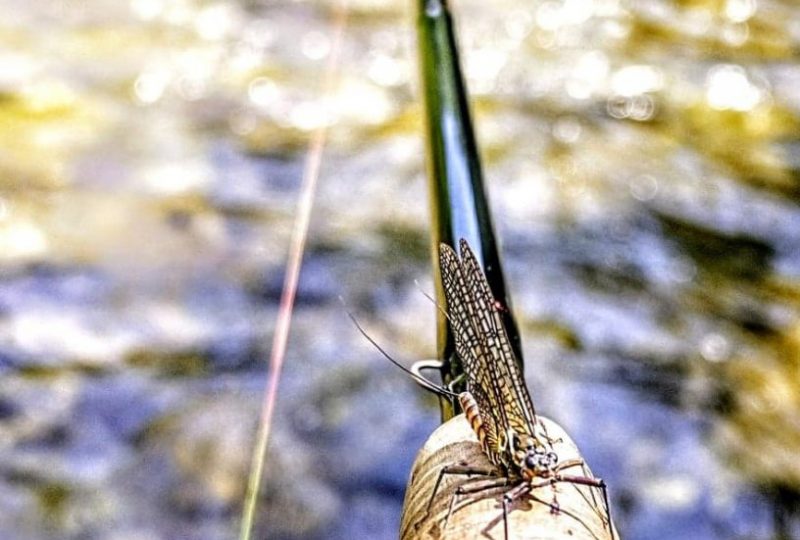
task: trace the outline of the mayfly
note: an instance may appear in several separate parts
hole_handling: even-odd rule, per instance
[[[429,511],[444,476],[449,474],[478,475],[496,478],[496,483],[485,487],[510,486],[502,498],[504,533],[508,540],[508,513],[513,502],[522,498],[538,488],[565,482],[600,489],[605,509],[604,525],[615,538],[605,481],[585,473],[585,463],[579,459],[560,460],[542,422],[537,416],[519,364],[512,350],[502,319],[504,306],[494,298],[485,276],[474,254],[463,238],[460,242],[461,260],[450,246],[441,243],[439,252],[441,275],[447,304],[446,317],[453,331],[456,353],[462,362],[467,390],[457,394],[430,381],[421,375],[421,370],[434,366],[428,361],[417,362],[409,371],[393,359],[355,323],[359,329],[382,354],[409,374],[423,387],[438,394],[458,399],[468,421],[493,469],[459,465],[446,466],[440,470],[428,505]],[[556,513],[560,510],[554,494],[551,510]],[[582,474],[571,474],[566,471],[579,469]],[[449,518],[455,498],[451,500]]]
[[[463,238],[460,242],[461,260],[449,245],[440,244],[439,262],[447,306],[447,318],[453,332],[456,352],[462,363],[466,380],[466,391],[459,394],[459,402],[488,459],[498,469],[490,474],[508,482],[512,487],[503,495],[502,502],[505,533],[508,537],[507,520],[510,504],[538,488],[563,482],[598,488],[602,493],[605,509],[605,524],[614,536],[605,481],[585,474],[567,474],[569,469],[585,470],[583,461],[578,459],[560,461],[553,449],[553,441],[537,416],[518,361],[514,355],[502,321],[503,305],[494,298],[485,276],[474,254]],[[434,491],[434,495],[443,476],[447,474],[487,474],[485,470],[459,466],[452,466],[441,469]],[[559,512],[555,498],[550,508]]]

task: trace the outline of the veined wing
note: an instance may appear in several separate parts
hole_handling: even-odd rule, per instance
[[[462,273],[476,305],[475,314],[475,322],[487,343],[486,349],[491,353],[490,367],[496,378],[496,383],[493,387],[497,393],[496,399],[503,408],[508,424],[517,434],[535,435],[536,418],[534,406],[526,385],[520,365],[513,352],[501,315],[502,305],[495,300],[485,276],[475,256],[466,241],[462,239],[460,245],[462,260]]]
[[[508,425],[502,404],[498,400],[499,393],[494,387],[497,382],[497,376],[492,371],[492,354],[488,348],[487,337],[481,329],[477,312],[478,306],[462,273],[462,264],[452,248],[445,244],[440,244],[440,267],[447,304],[448,319],[453,331],[457,354],[462,361],[467,380],[467,388],[476,401],[487,432],[487,442],[485,448],[491,460],[496,462],[499,455],[506,449],[505,436]]]

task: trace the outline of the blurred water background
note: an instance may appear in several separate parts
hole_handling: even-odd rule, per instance
[[[260,505],[258,537],[289,539],[395,538],[410,461],[439,420],[436,405],[355,333],[336,297],[343,296],[378,340],[405,362],[435,355],[434,308],[415,286],[432,292],[412,9],[409,1],[349,0],[340,77],[332,95],[321,96],[321,73],[330,50],[335,0],[2,0],[0,8],[0,533],[2,539],[227,539],[236,535],[301,173],[309,132],[322,123],[330,127]],[[594,470],[609,482],[618,527],[627,539],[800,539],[800,102],[800,5],[792,0],[461,0],[454,3],[491,199],[526,350],[526,372],[538,411],[561,422],[578,442]]]

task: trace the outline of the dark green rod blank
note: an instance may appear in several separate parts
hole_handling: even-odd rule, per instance
[[[460,68],[456,36],[448,6],[444,0],[418,0],[418,16],[417,27],[420,56],[421,84],[425,110],[425,128],[427,139],[427,159],[433,229],[432,242],[435,279],[439,303],[445,303],[438,266],[438,248],[440,241],[456,247],[460,238],[466,239],[483,265],[494,296],[509,308],[504,314],[506,330],[517,358],[522,362],[522,354],[519,333],[511,311],[510,299],[506,289],[484,184],[479,154],[472,125],[467,92]],[[454,352],[454,341],[445,317],[440,312],[438,322],[438,339],[439,357],[443,359],[442,378],[447,385],[463,372]],[[442,415],[445,420],[453,415],[453,404],[442,400]]]

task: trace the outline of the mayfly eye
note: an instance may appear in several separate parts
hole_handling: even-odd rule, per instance
[[[538,461],[537,456],[529,454],[530,455],[527,455],[524,461],[525,462],[525,466],[530,469],[536,468],[538,464]]]

